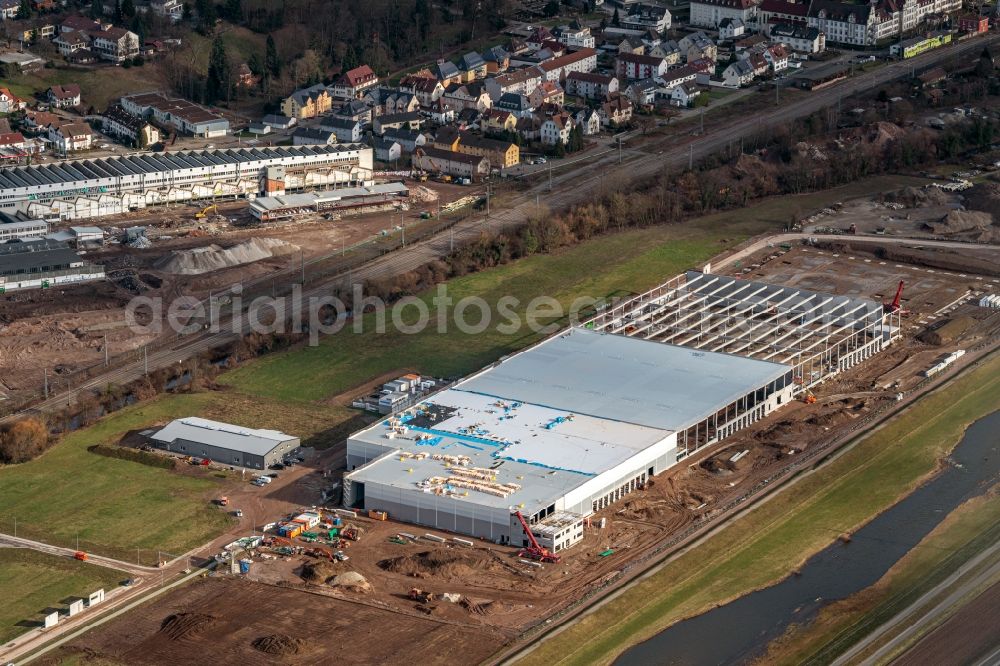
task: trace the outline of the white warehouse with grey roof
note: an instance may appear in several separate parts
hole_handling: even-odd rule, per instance
[[[514,512],[521,512],[542,545],[559,552],[581,539],[585,517],[608,506],[703,446],[718,442],[791,401],[814,378],[807,372],[820,372],[819,380],[879,350],[893,339],[881,305],[866,299],[838,297],[700,273],[690,272],[599,316],[582,327],[568,329],[530,348],[506,358],[403,411],[349,437],[344,506],[387,511],[394,519],[505,543],[528,545]],[[757,332],[737,334],[735,329],[774,319],[780,313],[790,340],[783,347],[769,324]],[[722,326],[730,350],[708,350],[709,333]],[[739,334],[768,344],[744,346]],[[816,338],[822,339],[818,361],[811,352]],[[839,345],[843,350],[834,358],[829,350]],[[695,322],[682,324],[695,311]],[[673,329],[661,326],[672,317]]]
[[[183,455],[205,458],[223,464],[262,470],[280,461],[301,446],[299,438],[278,431],[262,429],[252,429],[196,417],[176,419],[149,436],[149,441],[158,448]]]

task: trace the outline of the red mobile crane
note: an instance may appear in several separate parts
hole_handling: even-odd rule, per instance
[[[901,310],[901,297],[905,283],[901,280],[899,283],[896,293],[892,302],[883,302],[884,311],[888,313],[900,312],[901,315],[905,316],[909,315],[909,311]]]
[[[540,545],[532,533],[527,522],[519,510],[515,514],[528,538],[530,545],[519,552],[519,557],[524,557],[545,563],[559,563],[560,557]]]

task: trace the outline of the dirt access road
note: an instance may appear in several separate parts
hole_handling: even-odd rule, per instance
[[[526,192],[512,199],[510,208],[487,217],[473,217],[458,223],[449,231],[381,257],[354,271],[333,276],[306,290],[305,298],[326,294],[330,285],[399,275],[446,255],[456,241],[473,240],[485,230],[499,230],[522,223],[535,209],[535,198],[544,194],[544,203],[554,210],[587,200],[591,192],[609,177],[639,178],[673,168],[683,168],[691,159],[699,159],[732,145],[747,136],[776,127],[835,104],[844,96],[870,90],[888,82],[935,65],[944,60],[974,53],[999,41],[1000,36],[989,36],[944,49],[935,50],[903,62],[893,63],[813,93],[795,102],[773,110],[771,114],[742,117],[704,135],[652,154],[630,149],[624,152],[615,147],[593,153],[583,162],[569,161],[551,169],[548,181],[536,182]],[[212,335],[196,334],[193,339],[170,340],[164,348],[152,350],[145,361],[150,369],[161,368],[233,341],[242,334],[243,328],[236,327],[236,331]],[[33,407],[43,411],[73,403],[78,392],[116,383],[123,384],[142,376],[145,371],[143,359],[109,371]],[[295,271],[273,276],[295,282]],[[8,421],[13,415],[0,420]]]

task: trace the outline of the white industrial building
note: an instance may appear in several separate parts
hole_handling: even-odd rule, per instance
[[[363,186],[371,182],[373,163],[372,148],[359,144],[328,146],[268,147],[137,154],[120,157],[61,161],[48,164],[0,168],[0,211],[42,219],[78,219],[119,214],[153,205],[219,197],[253,196],[265,192],[315,188]],[[268,168],[281,167],[282,182],[265,184],[265,174]]]
[[[520,510],[543,546],[559,551],[581,539],[584,521],[703,446],[714,444],[788,403],[804,386],[851,366],[889,342],[894,334],[881,305],[867,299],[833,296],[692,271],[607,312],[580,328],[569,329],[506,359],[348,438],[344,505],[386,511],[396,519],[505,543],[528,545],[514,512]]]

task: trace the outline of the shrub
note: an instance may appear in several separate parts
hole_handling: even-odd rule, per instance
[[[47,426],[40,420],[33,417],[26,417],[0,430],[0,462],[14,464],[26,462],[36,457],[49,448],[50,440]]]

